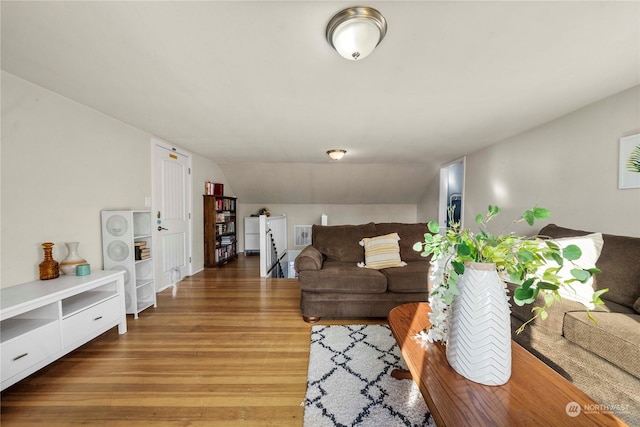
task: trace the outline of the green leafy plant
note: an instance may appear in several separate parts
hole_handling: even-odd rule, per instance
[[[418,242],[412,247],[424,256],[432,255],[433,270],[432,279],[434,287],[430,299],[432,309],[431,322],[436,329],[432,335],[433,340],[446,340],[448,331],[445,326],[438,327],[438,323],[446,319],[447,309],[457,292],[457,284],[465,269],[465,262],[494,263],[500,277],[517,285],[513,295],[514,302],[518,305],[532,304],[541,292],[544,296],[544,304],[532,308],[533,317],[517,330],[519,334],[528,323],[539,317],[544,320],[548,317],[547,308],[551,307],[554,301],[561,299],[558,289],[576,282],[584,283],[601,271],[596,268],[584,269],[574,264],[583,254],[577,245],[569,245],[563,248],[553,241],[508,234],[492,234],[488,228],[488,223],[501,213],[498,206],[489,205],[486,213],[477,215],[474,219],[480,230],[476,233],[460,228],[460,223],[453,223],[450,228],[441,233],[438,223],[432,220],[428,224],[429,233],[425,233],[423,242]],[[551,211],[540,206],[525,211],[513,223],[525,222],[531,226],[537,221],[548,219]],[[567,279],[558,273],[566,264],[571,266],[571,278]],[[600,296],[607,290],[601,290],[593,293],[593,304],[598,305],[603,304]]]

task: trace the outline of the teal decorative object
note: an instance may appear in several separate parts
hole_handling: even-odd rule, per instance
[[[91,264],[86,263],[84,264],[80,264],[76,265],[76,275],[79,276],[86,276],[91,274],[90,265]]]

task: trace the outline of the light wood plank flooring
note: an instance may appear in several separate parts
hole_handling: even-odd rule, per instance
[[[115,328],[26,379],[2,392],[0,419],[2,426],[138,426],[301,426],[309,355],[310,325],[302,321],[299,309],[300,292],[295,279],[259,279],[258,256],[240,257],[222,269],[208,269],[180,283],[176,297],[168,290],[158,294],[158,307],[145,310],[136,321],[128,315],[128,333],[120,336]],[[386,319],[331,319],[320,324],[384,323]]]

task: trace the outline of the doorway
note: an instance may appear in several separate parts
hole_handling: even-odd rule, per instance
[[[192,197],[191,154],[178,149],[158,139],[152,138],[152,216],[156,222],[153,229],[154,251],[154,272],[157,293],[171,286],[175,294],[178,284],[184,276],[191,274],[192,230]]]
[[[464,157],[444,165],[440,168],[440,185],[439,208],[439,224],[441,229],[450,228],[453,223],[459,223],[459,227],[463,229],[464,195],[464,178],[466,161],[466,157]]]

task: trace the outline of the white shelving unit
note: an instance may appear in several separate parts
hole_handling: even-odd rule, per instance
[[[0,329],[1,389],[8,387],[117,325],[120,334],[127,333],[127,328],[124,299],[124,280],[123,273],[118,271],[95,271],[87,276],[61,276],[56,279],[44,281],[35,281],[0,289]]]
[[[152,306],[157,307],[154,279],[152,236],[152,227],[153,223],[150,211],[136,210],[107,210],[102,212],[102,226],[103,256],[104,268],[110,270],[125,270],[125,297],[127,314],[133,314],[136,320],[140,312]],[[136,254],[136,248],[137,244],[143,244],[144,249],[148,250],[148,257],[140,259]]]

